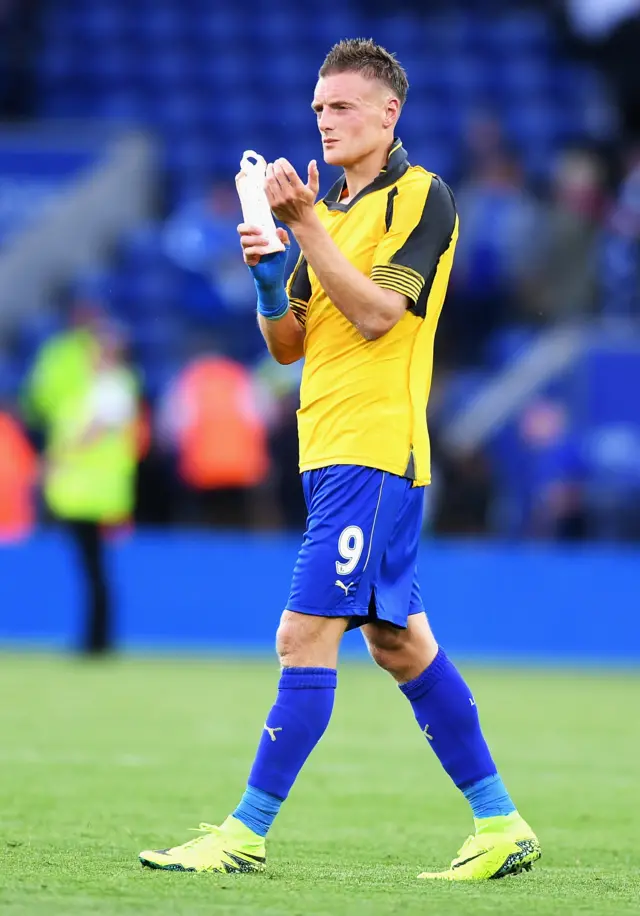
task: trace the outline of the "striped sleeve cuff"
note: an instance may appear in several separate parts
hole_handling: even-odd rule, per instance
[[[300,325],[304,328],[306,324],[307,309],[308,303],[298,299],[290,298],[289,300],[290,308]]]
[[[371,279],[380,287],[393,290],[406,296],[416,304],[424,285],[424,279],[418,272],[408,268],[392,264],[374,265],[371,272]]]

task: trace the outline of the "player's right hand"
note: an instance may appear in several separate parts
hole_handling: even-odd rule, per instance
[[[268,244],[268,240],[264,237],[261,228],[244,223],[240,223],[237,227],[245,263],[250,267],[254,267],[260,260],[265,248]],[[288,247],[290,243],[288,233],[282,228],[278,227],[276,230],[278,237],[283,244]]]

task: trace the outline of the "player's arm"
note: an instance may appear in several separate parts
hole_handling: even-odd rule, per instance
[[[376,340],[390,331],[404,315],[409,303],[404,293],[381,287],[351,264],[341,252],[314,212],[304,221],[292,228],[309,265],[317,276],[320,284],[331,301],[353,325],[365,340]]]
[[[273,358],[280,364],[286,365],[296,362],[304,356],[304,333],[292,312],[288,311],[281,319],[270,320],[261,315],[258,316],[258,323],[268,349]]]
[[[436,267],[439,257],[448,247],[455,224],[455,206],[448,188],[438,180],[422,196],[405,192],[395,204],[387,230],[377,249],[371,277],[365,276],[345,258],[321,224],[310,203],[317,192],[317,169],[314,162],[309,165],[309,184],[303,185],[292,166],[281,158],[267,170],[267,195],[274,212],[290,225],[308,262],[330,299],[367,340],[375,340],[387,333],[403,316],[408,308],[415,307],[428,277]]]
[[[294,302],[290,305],[288,292],[284,284],[284,274],[287,251],[267,255],[261,254],[268,243],[258,228],[242,224],[238,228],[245,262],[249,267],[254,277],[258,300],[258,323],[270,353],[276,361],[282,364],[291,364],[304,356],[304,328],[299,318],[299,309]],[[288,249],[289,241],[286,231],[278,229],[278,236]]]
[[[374,255],[370,278],[380,287],[402,293],[408,298],[410,312],[422,318],[426,317],[427,303],[440,258],[444,255],[457,235],[458,221],[455,203],[450,188],[439,178],[434,175],[421,192],[407,186],[393,189],[389,194],[386,221],[387,231],[378,244]]]
[[[340,251],[320,222],[314,210],[314,204],[319,184],[318,170],[315,161],[309,164],[308,182],[305,186],[287,159],[279,159],[268,166],[265,190],[272,209],[277,216],[288,224],[295,234],[306,261],[313,270],[325,292],[334,304],[367,340],[375,340],[387,333],[404,316],[408,303],[404,294],[382,288],[355,268]]]

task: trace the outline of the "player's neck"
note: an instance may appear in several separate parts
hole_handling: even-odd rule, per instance
[[[389,151],[393,140],[383,148],[375,150],[366,157],[351,165],[344,168],[345,172],[347,195],[343,200],[347,203],[355,197],[375,179],[386,165],[388,160]]]

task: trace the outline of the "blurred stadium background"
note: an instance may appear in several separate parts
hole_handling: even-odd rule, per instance
[[[0,694],[0,909],[9,916],[303,913],[326,916],[501,914],[527,916],[637,914],[638,707],[640,618],[640,0],[268,0],[0,0]],[[400,695],[371,664],[343,664],[334,719],[274,829],[269,881],[141,873],[135,855],[151,843],[181,842],[186,826],[225,815],[239,797],[275,683],[271,647],[304,523],[294,423],[300,367],[279,367],[268,358],[256,327],[253,286],[239,256],[234,176],[244,149],[288,157],[300,171],[320,152],[310,101],[317,69],[332,42],[356,35],[372,36],[398,54],[412,85],[399,132],[412,160],[442,174],[456,192],[463,231],[438,339],[430,415],[434,463],[420,558],[423,593],[436,634],[472,681],[487,734],[514,798],[544,843],[543,865],[525,879],[482,887],[416,887],[416,872],[443,865],[469,827],[467,809],[428,753]],[[73,651],[128,650],[99,664],[76,660]],[[345,649],[363,653],[359,634],[349,634]],[[323,191],[335,177],[320,167]]]
[[[640,658],[640,519],[640,3],[629,0],[415,2],[248,0],[242,5],[208,0],[4,0],[0,5],[0,527],[0,639],[71,646],[80,642],[83,588],[63,508],[41,491],[52,461],[36,376],[50,344],[82,331],[137,390],[135,503],[115,527],[96,509],[88,520],[108,530],[106,556],[119,645],[268,647],[283,602],[305,515],[296,465],[295,407],[300,368],[273,365],[256,329],[252,283],[240,259],[235,230],[240,215],[233,179],[243,150],[254,147],[270,159],[285,154],[299,170],[319,152],[317,132],[309,106],[317,68],[330,45],[343,36],[370,35],[395,52],[407,69],[412,89],[398,131],[412,159],[443,175],[456,191],[463,230],[438,340],[430,417],[435,469],[425,515],[422,572],[429,610],[444,643],[466,654]],[[117,418],[122,391],[103,394]],[[475,623],[477,600],[492,613]],[[514,614],[527,628],[503,626]],[[322,167],[323,190],[335,178]]]

